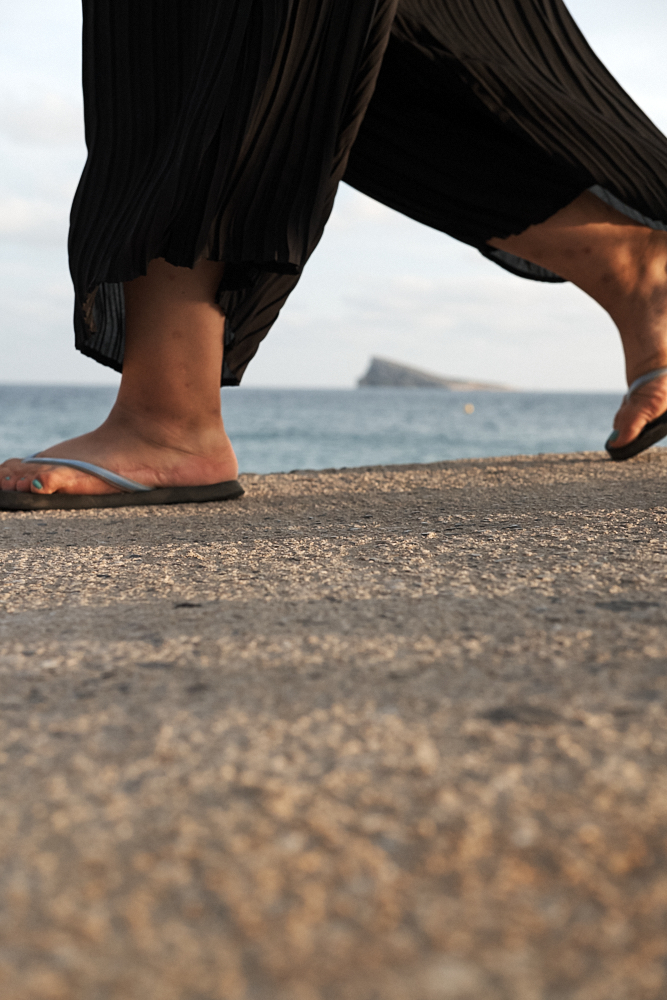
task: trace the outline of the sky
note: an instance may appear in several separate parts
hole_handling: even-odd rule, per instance
[[[342,185],[326,231],[298,286],[246,374],[244,386],[351,388],[375,354],[453,377],[503,382],[521,389],[619,391],[625,386],[621,348],[612,322],[598,306],[572,285],[547,285],[514,277],[482,258],[476,250],[410,220]],[[65,254],[69,207],[85,159],[80,82],[80,0],[0,0],[0,383],[117,384],[117,375],[74,351],[71,316],[74,303]],[[568,6],[595,50],[629,93],[663,131],[667,132],[667,62],[663,56],[667,27],[667,5],[661,0],[571,0]]]

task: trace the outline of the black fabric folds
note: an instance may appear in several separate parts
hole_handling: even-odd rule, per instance
[[[227,319],[223,384],[237,384],[319,241],[341,179],[399,211],[476,247],[498,264],[527,277],[559,281],[559,277],[487,246],[488,239],[517,233],[548,217],[588,187],[635,216],[663,223],[667,220],[667,141],[612,78],[593,53],[559,0],[254,0],[84,0],[83,73],[88,159],[72,208],[69,259],[75,288],[76,347],[101,362],[121,371],[124,351],[123,282],[143,274],[153,257],[190,268],[202,255],[227,262],[218,298]]]

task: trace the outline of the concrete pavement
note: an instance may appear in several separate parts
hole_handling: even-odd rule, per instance
[[[247,496],[232,503],[85,512],[0,513],[0,888],[0,994],[4,1000],[657,1000],[667,995],[667,452],[655,450],[622,466],[590,453],[243,478]]]

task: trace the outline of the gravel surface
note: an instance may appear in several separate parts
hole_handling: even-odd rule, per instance
[[[243,477],[247,495],[235,503],[80,512],[0,513],[0,850],[0,995],[3,1000],[662,1000],[667,994],[667,533],[667,452],[656,450],[622,466],[595,453]]]

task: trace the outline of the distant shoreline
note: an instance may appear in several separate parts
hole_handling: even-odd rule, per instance
[[[239,386],[224,386],[225,396],[241,392],[337,393],[352,393],[357,394],[359,389],[389,391],[418,388],[424,387],[400,386],[377,386],[361,385],[313,386],[247,385],[243,384]],[[510,389],[487,390],[479,389],[465,389],[466,392],[482,392],[486,395],[492,395],[494,391],[504,395],[577,396],[609,396],[622,397],[626,390],[622,388],[614,389],[563,389],[514,387]],[[42,382],[0,382],[0,393],[4,390],[37,389],[84,391],[117,391],[118,386],[113,384]],[[431,389],[439,389],[434,385]]]

